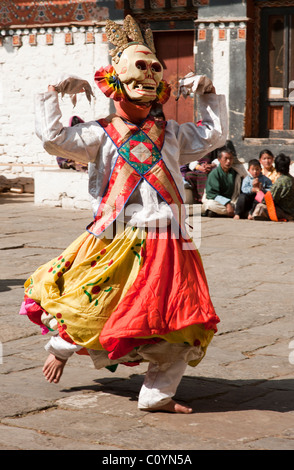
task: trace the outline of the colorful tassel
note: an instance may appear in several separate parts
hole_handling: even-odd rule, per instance
[[[94,79],[96,83],[101,90],[106,96],[115,100],[116,101],[121,101],[124,97],[124,92],[120,81],[112,65],[108,65],[108,66],[100,68],[95,74]]]
[[[157,100],[161,105],[165,104],[168,100],[170,96],[171,90],[171,86],[164,80],[162,80],[159,84],[159,85],[156,92],[157,96]]]

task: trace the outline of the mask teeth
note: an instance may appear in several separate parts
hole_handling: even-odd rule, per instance
[[[145,85],[141,83],[137,83],[134,87],[135,89],[144,90],[155,90],[155,86],[153,86],[150,84]]]

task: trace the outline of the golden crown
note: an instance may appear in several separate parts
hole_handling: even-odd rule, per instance
[[[155,50],[152,31],[150,28],[147,28],[143,35],[139,26],[132,16],[128,15],[124,20],[123,25],[120,25],[111,20],[107,20],[105,28],[106,33],[108,41],[116,47],[110,50],[110,54],[112,57],[114,62],[118,63],[122,53],[130,44],[134,43],[143,44],[147,46],[155,54]]]

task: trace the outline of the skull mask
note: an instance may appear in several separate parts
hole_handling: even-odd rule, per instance
[[[132,44],[124,50],[118,63],[113,65],[118,76],[124,88],[127,97],[132,101],[143,103],[148,103],[154,101],[156,98],[156,91],[163,76],[163,68],[153,52],[146,45],[136,44]]]

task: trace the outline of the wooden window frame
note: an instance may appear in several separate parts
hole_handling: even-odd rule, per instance
[[[290,42],[289,37],[289,21],[290,15],[294,15],[294,7],[277,7],[275,8],[264,8],[261,13],[260,34],[261,39],[260,58],[260,77],[259,94],[260,98],[259,109],[259,131],[260,137],[290,138],[294,138],[294,130],[290,129],[293,118],[293,110],[289,98],[290,93],[288,80],[289,74],[289,46]],[[269,17],[275,15],[284,16],[285,23],[284,34],[286,48],[284,53],[285,61],[284,82],[283,84],[284,96],[279,98],[268,98],[268,91],[269,86],[268,77],[269,64],[268,55],[268,46],[269,36],[268,25]],[[283,106],[283,129],[269,129],[268,123],[270,118],[269,111],[270,107],[279,107]]]

